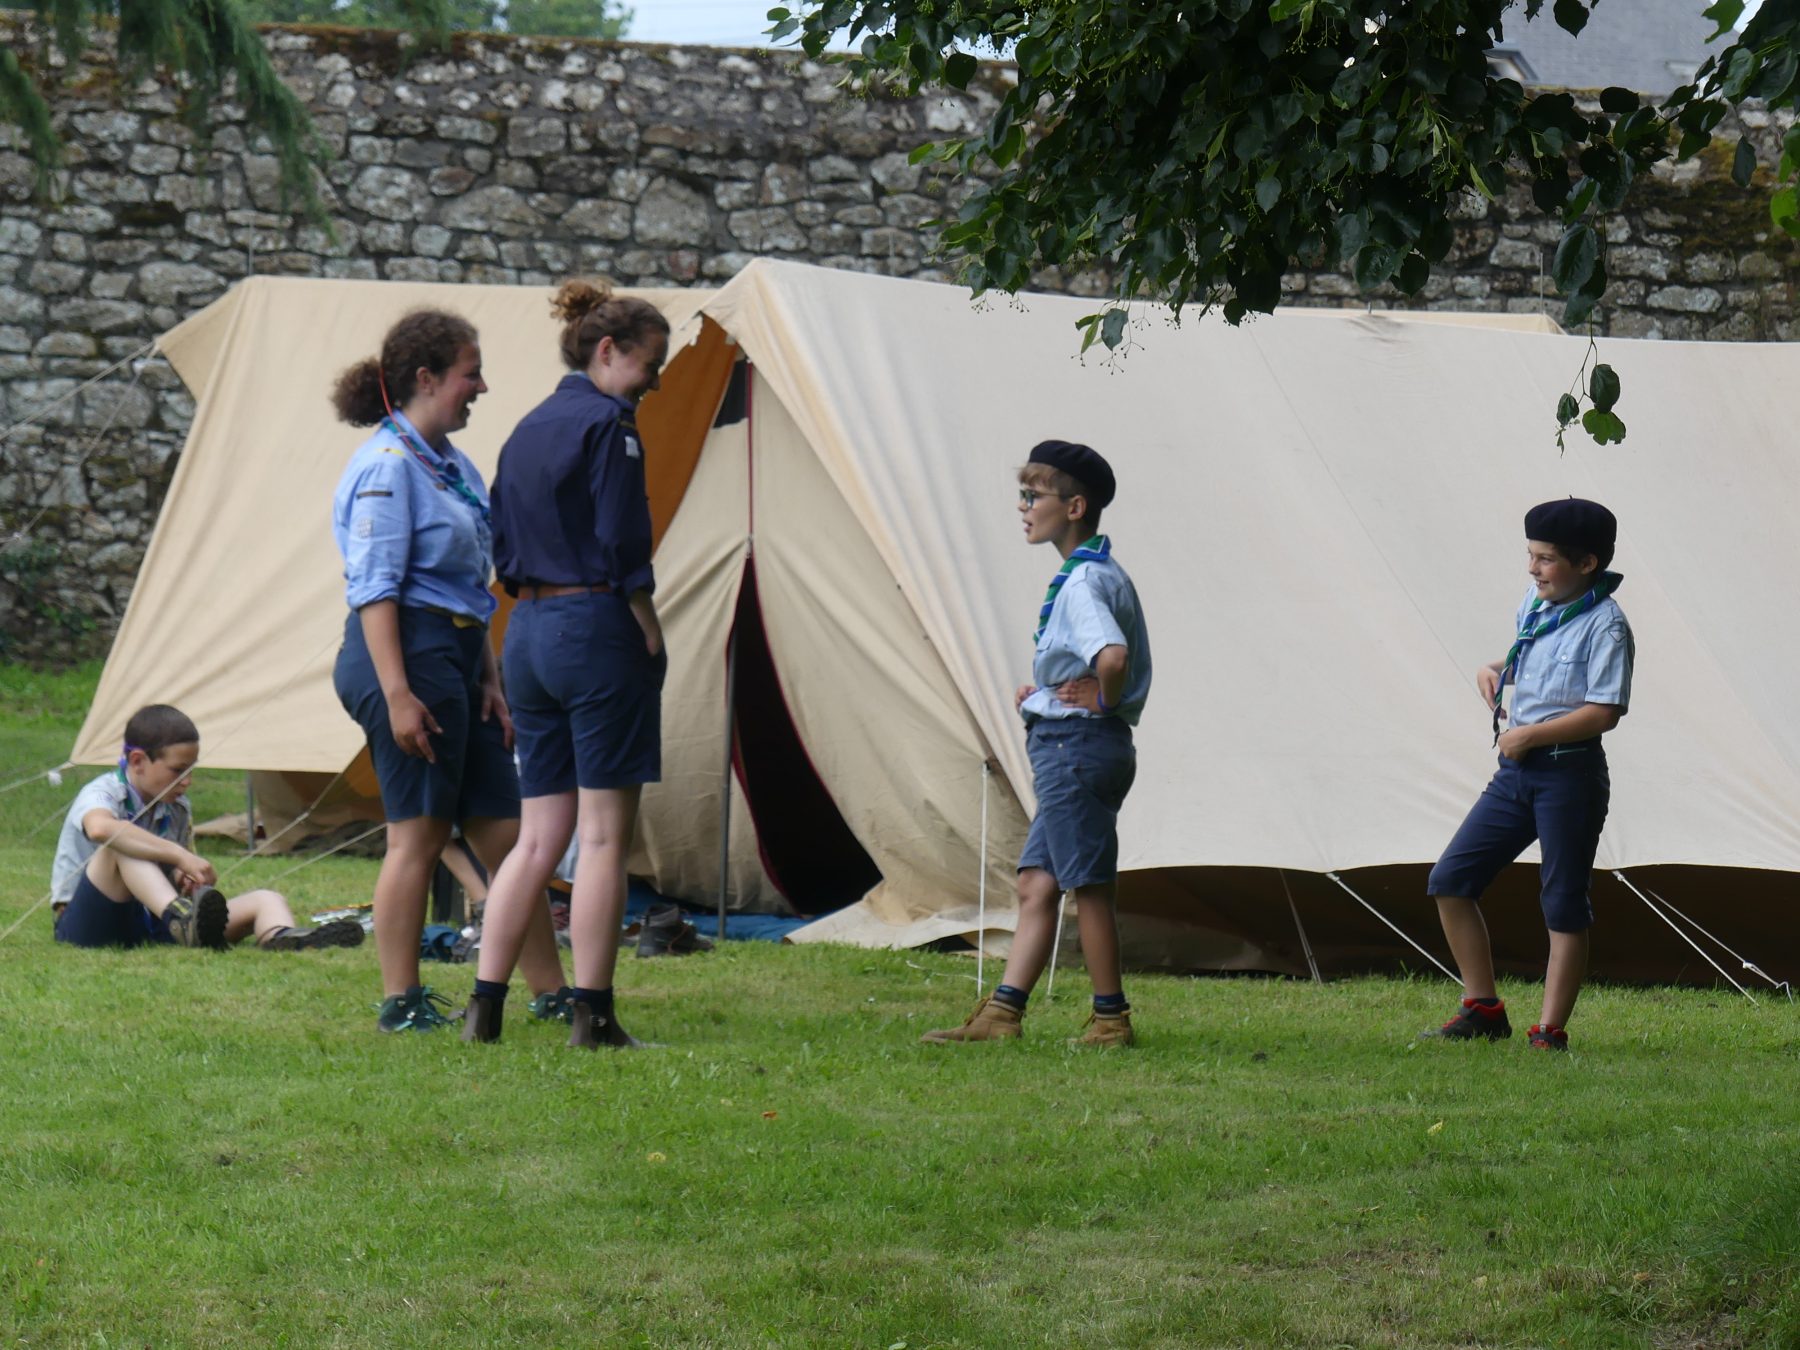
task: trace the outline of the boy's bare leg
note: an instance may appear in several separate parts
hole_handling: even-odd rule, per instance
[[[1115,995],[1123,993],[1115,905],[1115,888],[1108,884],[1076,888],[1074,893],[1083,955],[1095,995]]]
[[[488,892],[487,885],[462,845],[453,837],[446,845],[439,859],[462,888],[467,898],[472,914],[473,908],[485,902]],[[494,822],[513,825],[516,833],[517,822]],[[488,868],[489,879],[494,875],[495,868]],[[510,849],[501,849],[502,856]],[[488,867],[484,859],[482,867]]]
[[[253,934],[259,940],[271,933],[296,926],[295,918],[285,898],[272,890],[263,889],[249,892],[228,901],[227,942],[235,943]]]
[[[1061,890],[1055,878],[1042,868],[1025,868],[1018,873],[1017,888],[1019,918],[1001,983],[1030,993],[1048,963],[1053,947],[1061,909]]]
[[[1550,946],[1541,1023],[1547,1026],[1564,1027],[1573,1009],[1586,971],[1590,945],[1588,932],[1570,933],[1551,930],[1549,934]]]
[[[635,787],[612,789],[578,789],[577,829],[581,841],[572,890],[570,936],[573,944],[576,988],[605,989],[612,987],[628,886],[626,863],[634,834],[640,790]]]
[[[387,851],[374,887],[375,937],[385,996],[397,996],[420,983],[420,945],[431,879],[450,830],[450,822],[423,816],[387,824]]]
[[[558,990],[565,982],[544,890],[565,850],[574,822],[574,794],[525,799],[520,820],[483,819],[464,821],[465,836],[491,877],[477,973],[484,981],[505,982],[517,965],[534,995]]]
[[[1497,997],[1490,938],[1479,906],[1473,900],[1452,896],[1437,896],[1436,900],[1441,924],[1465,988],[1465,998],[1488,999]]]
[[[107,898],[121,903],[135,899],[159,919],[169,903],[177,897],[178,891],[160,865],[147,860],[127,857],[113,849],[103,848],[90,859],[86,869],[88,877]]]

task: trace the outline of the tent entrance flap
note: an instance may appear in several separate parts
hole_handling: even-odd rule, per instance
[[[815,915],[830,912],[859,899],[882,881],[881,873],[843,819],[805,749],[787,705],[764,628],[753,557],[746,560],[733,621],[737,666],[733,716],[732,766],[748,805],[765,871],[782,895],[802,914]]]

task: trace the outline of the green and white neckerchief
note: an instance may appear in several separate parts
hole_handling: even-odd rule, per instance
[[[1059,592],[1074,569],[1082,563],[1106,560],[1110,554],[1110,538],[1103,534],[1097,534],[1082,543],[1066,558],[1048,586],[1033,639],[1034,644],[1042,639]]]
[[[1534,600],[1505,659],[1496,690],[1492,713],[1492,725],[1496,744],[1500,733],[1503,691],[1510,676],[1515,676],[1518,666],[1530,643],[1553,632],[1579,616],[1591,610],[1617,590],[1623,579],[1621,573],[1603,572],[1590,590],[1553,613],[1540,613],[1546,602],[1541,596]]]

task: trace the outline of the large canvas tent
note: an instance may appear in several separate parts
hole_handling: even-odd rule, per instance
[[[818,909],[834,877],[872,886],[801,936],[898,945],[975,934],[984,878],[986,941],[1004,946],[1012,866],[1032,796],[1010,689],[1029,672],[1028,620],[1053,563],[1013,535],[1011,479],[1031,442],[1050,435],[1091,441],[1115,462],[1122,490],[1106,521],[1149,615],[1158,681],[1139,737],[1140,775],[1120,826],[1128,953],[1137,964],[1304,971],[1301,925],[1328,969],[1386,961],[1408,949],[1338,886],[1335,876],[1437,951],[1422,877],[1485,778],[1493,754],[1470,672],[1501,653],[1524,580],[1518,522],[1525,505],[1566,492],[1607,500],[1625,523],[1617,564],[1643,658],[1631,716],[1611,741],[1615,799],[1599,862],[1667,895],[1765,964],[1794,952],[1785,910],[1800,861],[1800,735],[1777,699],[1797,642],[1775,586],[1796,571],[1796,470],[1783,450],[1784,392],[1800,356],[1785,346],[1602,342],[1627,384],[1627,446],[1555,451],[1548,413],[1587,349],[1541,322],[1417,323],[1378,314],[1282,314],[1233,331],[1211,318],[1171,325],[1146,310],[1125,356],[1076,355],[1074,322],[1093,302],[1043,296],[979,307],[954,288],[759,262],[718,292],[663,294],[679,343],[645,417],[672,671],[665,706],[665,783],[646,793],[637,869],[671,895],[708,900],[719,870],[720,791],[734,793],[731,898],[744,907]],[[482,464],[556,374],[544,292],[257,280],[171,334],[164,346],[199,400],[195,428],[75,759],[109,762],[128,705],[152,691],[197,713],[215,765],[337,773],[355,756],[357,733],[330,696],[329,666],[343,612],[327,523],[330,485],[355,439],[329,423],[324,382],[424,291],[481,326],[492,392],[460,441]],[[1597,969],[1634,977],[1711,973],[1626,890],[1602,878]],[[1520,868],[1489,909],[1503,958],[1541,962],[1542,927]],[[198,614],[183,652],[156,652],[169,613]],[[725,780],[727,690],[735,701],[734,784]]]

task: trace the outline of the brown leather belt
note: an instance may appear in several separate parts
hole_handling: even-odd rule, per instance
[[[608,594],[615,590],[609,583],[577,585],[522,585],[518,587],[517,598],[522,601],[542,599],[575,594],[592,593]]]

